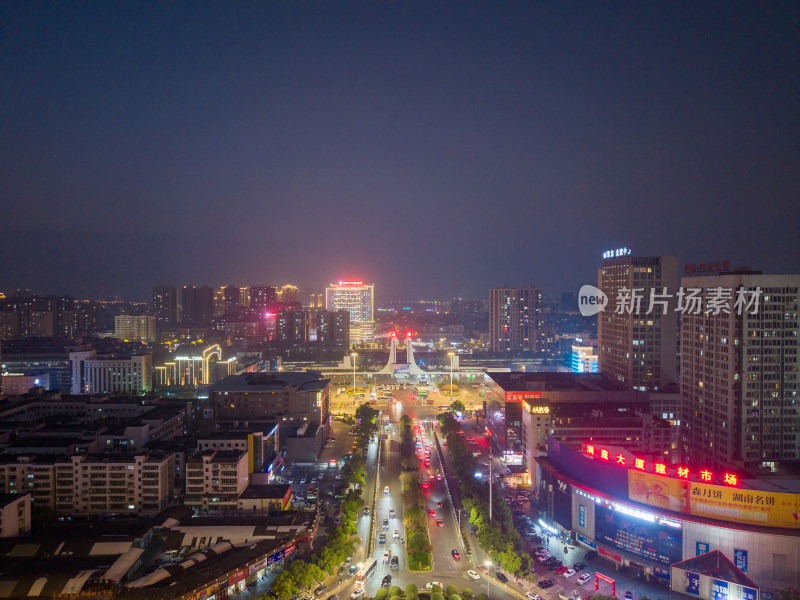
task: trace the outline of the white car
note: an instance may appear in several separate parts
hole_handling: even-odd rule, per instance
[[[390,550],[383,553],[383,562],[386,563],[389,561],[391,554]]]
[[[582,585],[587,582],[591,579],[591,575],[588,573],[582,573],[577,580],[578,584]]]
[[[358,600],[364,597],[365,591],[363,587],[359,587],[354,590],[351,594],[351,599],[354,600]]]
[[[425,585],[425,589],[430,590],[435,586],[439,586],[441,588],[440,589],[444,590],[444,588],[441,582],[437,582],[433,581],[435,582],[430,582]]]
[[[389,487],[388,485],[384,487],[384,494],[389,495],[390,493]]]
[[[567,579],[575,575],[576,573],[577,572],[573,569],[571,568],[569,569],[563,573],[563,578]]]
[[[541,600],[541,597],[537,594],[532,592],[528,592],[527,591],[526,596],[528,600]]]
[[[537,557],[537,561],[541,563],[543,563],[550,559],[551,558],[549,554],[542,554]]]
[[[480,580],[480,574],[477,572],[473,570],[468,570],[467,573],[470,578],[474,580]]]
[[[393,535],[393,539],[399,539],[400,536],[399,531],[398,529],[394,529]]]

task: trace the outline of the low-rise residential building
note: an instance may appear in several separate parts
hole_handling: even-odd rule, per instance
[[[184,504],[200,510],[237,508],[239,497],[249,483],[248,452],[239,450],[219,450],[208,449],[199,452],[186,460],[186,492],[184,498]]]
[[[20,494],[0,494],[0,538],[25,536],[31,529],[31,497],[30,493],[24,493]]]
[[[242,510],[286,510],[290,508],[292,499],[292,486],[289,484],[259,485],[250,483],[239,497],[238,502],[238,508]]]

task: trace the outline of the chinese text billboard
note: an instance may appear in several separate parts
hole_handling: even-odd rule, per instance
[[[698,483],[641,472],[629,471],[629,485],[628,496],[630,500],[659,508],[692,515],[722,520],[772,527],[800,529],[800,494],[755,491],[738,488]]]

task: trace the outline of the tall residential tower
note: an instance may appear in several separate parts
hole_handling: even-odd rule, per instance
[[[541,322],[541,313],[542,291],[534,287],[514,288],[503,287],[490,290],[490,352],[512,352],[516,351],[533,352],[538,351],[537,340]]]
[[[678,259],[673,256],[644,257],[628,255],[604,259],[598,271],[598,288],[608,296],[608,305],[598,315],[598,371],[639,391],[658,391],[677,380],[677,314],[675,308],[675,296],[678,291]],[[665,304],[654,303],[651,311],[651,297],[655,300],[665,299]],[[617,303],[623,298],[634,299],[622,306]]]

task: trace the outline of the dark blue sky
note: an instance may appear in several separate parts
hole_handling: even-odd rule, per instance
[[[0,200],[3,232],[0,292],[20,287],[85,296],[147,297],[154,283],[295,283],[308,288],[347,278],[374,281],[379,297],[484,296],[492,285],[537,285],[555,293],[594,279],[603,249],[629,245],[638,254],[676,254],[682,263],[724,259],[772,272],[798,272],[800,249],[800,10],[795,2],[722,3],[668,2],[604,3],[427,2],[321,3],[66,3],[5,2],[0,5]]]

